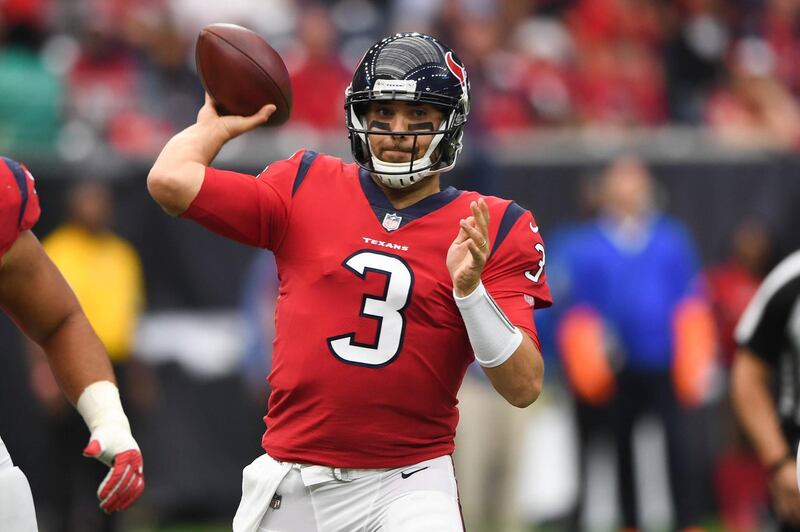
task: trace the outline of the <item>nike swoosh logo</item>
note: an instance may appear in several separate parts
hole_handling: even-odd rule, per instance
[[[535,226],[531,223],[529,223],[529,226],[533,233],[538,233],[539,231],[539,227],[537,226]]]
[[[409,472],[403,472],[402,471],[401,476],[404,480],[415,474],[419,472],[429,468],[430,467],[426,466]]]

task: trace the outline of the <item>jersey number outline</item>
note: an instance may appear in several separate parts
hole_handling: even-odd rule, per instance
[[[534,248],[541,253],[541,258],[538,262],[539,267],[536,273],[532,274],[530,270],[526,270],[524,274],[526,278],[535,283],[538,283],[541,275],[544,270],[545,262],[545,253],[544,246],[540,243],[536,243]]]
[[[387,279],[383,295],[363,294],[359,317],[378,320],[378,328],[375,341],[371,344],[355,342],[355,331],[327,338],[329,348],[334,356],[344,363],[368,367],[383,367],[393,362],[401,350],[404,337],[406,321],[404,313],[410,302],[414,281],[413,271],[403,259],[395,255],[372,250],[359,250],[343,261],[342,266],[363,280],[368,272],[383,274]]]

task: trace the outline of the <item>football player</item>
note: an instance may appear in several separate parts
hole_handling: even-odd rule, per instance
[[[138,498],[144,488],[142,457],[122,407],[109,359],[67,283],[45,253],[31,229],[39,218],[40,210],[33,178],[24,166],[3,156],[0,160],[0,305],[27,335],[44,349],[51,368],[64,393],[82,415],[90,431],[89,443],[83,451],[85,456],[96,458],[111,468],[97,491],[101,509],[109,513],[127,508]],[[32,494],[27,479],[20,469],[15,467],[5,446],[0,439],[0,530],[25,532],[37,530]]]
[[[544,368],[533,318],[534,309],[552,303],[544,272],[545,252],[539,228],[530,212],[510,201],[440,186],[440,175],[456,165],[469,110],[469,83],[464,66],[452,50],[427,34],[406,33],[383,39],[368,50],[357,69],[345,97],[346,120],[355,165],[307,149],[272,164],[256,177],[209,167],[216,154],[227,141],[266,122],[276,107],[268,105],[251,117],[219,116],[208,96],[195,124],[170,139],[150,171],[147,184],[153,198],[169,213],[191,219],[227,237],[274,251],[280,280],[270,399],[262,445],[267,453],[245,468],[242,500],[234,520],[234,530],[329,531],[375,530],[411,532],[463,530],[451,457],[458,416],[456,396],[468,365],[476,359],[500,394],[516,407],[530,406],[540,394]]]

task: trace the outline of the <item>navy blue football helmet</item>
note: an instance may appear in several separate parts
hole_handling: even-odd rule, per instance
[[[354,159],[361,167],[374,174],[385,185],[392,188],[405,188],[432,174],[448,171],[453,168],[462,146],[462,140],[469,110],[469,83],[464,65],[450,48],[430,36],[419,33],[400,33],[382,40],[370,48],[361,60],[345,93],[345,105],[346,123]],[[397,135],[397,132],[368,130],[364,119],[368,103],[377,100],[398,100],[432,104],[443,111],[444,119],[437,131],[409,131],[402,134],[414,137],[414,154],[419,135],[431,135],[433,138],[427,151],[421,158],[409,162],[393,163],[380,160],[371,151],[367,135]]]

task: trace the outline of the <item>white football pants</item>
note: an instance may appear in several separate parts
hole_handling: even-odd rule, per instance
[[[463,527],[452,460],[450,456],[444,456],[396,469],[348,469],[277,462],[266,454],[244,469],[242,499],[234,521],[234,532],[463,532]]]
[[[2,439],[0,439],[0,531],[17,532],[37,532],[38,529],[31,490],[27,479],[22,471],[14,465]]]

